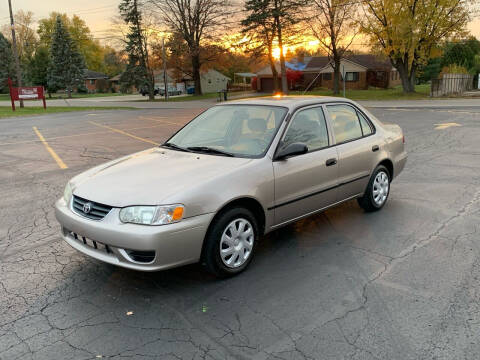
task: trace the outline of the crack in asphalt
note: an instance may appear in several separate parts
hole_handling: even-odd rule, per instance
[[[234,280],[213,285],[203,277],[190,292],[205,296],[200,287],[210,288],[208,295],[211,299],[226,293],[236,301],[222,310],[210,309],[204,315],[190,309],[205,301],[199,297],[188,306],[183,303],[188,294],[177,282],[188,283],[196,271],[187,271],[187,275],[160,275],[138,276],[126,271],[120,271],[83,257],[58,240],[58,227],[52,215],[53,207],[45,204],[55,200],[61,192],[61,181],[53,178],[55,172],[30,174],[21,167],[9,166],[9,178],[0,178],[0,184],[5,187],[18,186],[34,188],[39,199],[20,209],[30,209],[29,216],[10,215],[5,227],[0,227],[0,359],[33,357],[62,351],[65,358],[95,358],[98,354],[105,358],[228,359],[317,359],[323,354],[314,352],[321,346],[318,336],[323,333],[335,334],[334,343],[344,343],[347,350],[337,352],[339,357],[378,359],[389,357],[367,341],[375,326],[375,316],[380,316],[387,324],[389,320],[381,310],[382,294],[372,293],[377,282],[414,254],[441,239],[447,243],[450,254],[463,254],[469,241],[477,250],[476,257],[446,307],[432,337],[418,356],[426,359],[454,350],[446,331],[449,326],[464,326],[465,337],[474,342],[480,308],[476,307],[480,275],[479,249],[474,239],[479,232],[476,224],[445,236],[445,231],[463,219],[470,219],[479,214],[480,191],[476,182],[448,205],[458,210],[441,221],[425,235],[415,241],[415,231],[400,239],[409,245],[395,254],[386,254],[362,244],[342,244],[342,252],[346,249],[365,254],[376,267],[363,273],[360,265],[352,278],[356,283],[349,290],[355,297],[355,302],[334,306],[320,303],[325,298],[319,298],[315,304],[317,308],[305,325],[292,326],[272,312],[281,305],[251,303],[255,280],[269,276],[261,271],[271,269],[256,263],[257,274],[250,272]],[[423,161],[439,159],[454,148],[467,132],[453,137],[449,132],[433,133],[426,141],[416,140],[418,145],[409,150],[420,154],[414,154],[407,170],[411,177],[424,171],[416,167]],[[398,355],[407,358],[409,343],[398,345],[399,329],[385,335]],[[272,246],[275,257],[285,257],[288,252],[298,251],[295,240]],[[111,159],[85,146],[78,156],[94,161]],[[431,208],[438,204],[431,197],[417,198],[406,194],[391,199],[431,203]],[[479,170],[474,164],[451,164],[458,171]],[[153,297],[155,305],[160,307],[141,309],[144,296]],[[134,316],[125,319],[123,309],[132,305],[137,306]],[[478,152],[463,149],[460,155],[477,156]],[[445,151],[435,154],[435,143],[441,143]],[[272,334],[272,339],[261,333],[252,330],[256,327]],[[333,254],[333,241],[322,248]],[[246,309],[255,321],[247,322],[244,316]],[[323,270],[329,267],[309,267],[307,262],[306,270]],[[308,228],[309,236],[319,235],[315,228]],[[330,295],[340,302],[344,293]],[[425,164],[428,172],[439,164]],[[289,254],[291,261],[307,261]],[[32,161],[19,155],[14,161]],[[106,351],[96,351],[103,343]],[[162,287],[156,279],[164,277]],[[47,160],[39,159],[39,163],[48,164]],[[324,285],[317,280],[312,286]],[[281,269],[288,277],[288,269]],[[300,293],[298,303],[304,301]],[[149,319],[150,314],[159,319]],[[444,166],[450,166],[446,158]],[[136,340],[128,341],[128,335]],[[327,222],[334,227],[327,216]]]

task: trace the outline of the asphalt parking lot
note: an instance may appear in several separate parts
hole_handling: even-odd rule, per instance
[[[100,263],[78,253],[61,240],[53,209],[54,201],[62,195],[65,182],[74,175],[95,165],[160,143],[202,109],[153,109],[72,113],[26,118],[0,119],[0,359],[93,359],[97,358],[180,359],[480,359],[480,132],[480,108],[406,109],[371,109],[380,120],[399,124],[404,129],[409,160],[404,171],[393,183],[390,198],[384,210],[367,215],[352,201],[269,234],[263,239],[249,269],[235,278],[218,281],[197,265],[155,273],[139,273]]]

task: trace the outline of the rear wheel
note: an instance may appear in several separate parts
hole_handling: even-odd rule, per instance
[[[206,237],[204,246],[203,259],[208,270],[217,276],[222,277],[226,277],[235,275],[243,271],[248,265],[252,259],[258,235],[258,224],[253,214],[248,209],[242,208],[233,208],[219,215],[214,221]]]
[[[388,198],[390,187],[390,175],[387,169],[383,165],[379,165],[374,171],[370,179],[366,190],[363,196],[357,200],[359,204],[366,212],[371,212],[380,210],[385,204]]]

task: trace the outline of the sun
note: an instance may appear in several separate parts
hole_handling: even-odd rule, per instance
[[[272,54],[274,58],[278,60],[279,58],[280,60],[280,49],[281,48],[277,47],[273,49]]]

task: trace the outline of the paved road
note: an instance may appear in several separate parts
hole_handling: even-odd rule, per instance
[[[130,107],[142,109],[194,109],[212,106],[218,102],[216,98],[196,100],[169,102],[148,102],[146,97],[139,95],[125,95],[125,96],[81,98],[73,99],[59,99],[47,101],[47,106],[74,106],[97,107],[101,106],[122,107]],[[371,101],[359,101],[363,105],[372,108],[401,108],[422,109],[426,108],[433,109],[461,108],[466,109],[471,109],[480,108],[480,98],[454,98],[438,99],[414,100],[393,100]],[[230,99],[240,98],[245,96],[262,95],[257,93],[252,93],[248,95],[244,93],[231,95]],[[37,101],[26,101],[25,106],[39,106],[42,104]],[[10,102],[6,101],[0,101],[0,106],[10,106]]]
[[[480,110],[456,109],[374,109],[380,119],[400,124],[404,129],[410,157],[405,170],[393,184],[390,200],[381,212],[365,215],[353,201],[277,231],[264,238],[248,271],[235,278],[223,281],[216,280],[197,265],[151,274],[139,273],[114,267],[86,258],[61,241],[53,212],[53,202],[61,195],[67,179],[87,168],[124,154],[150,147],[152,142],[161,142],[200,109],[180,110],[163,109],[114,112],[72,113],[30,118],[0,119],[0,359],[90,359],[94,358],[181,359],[478,359],[480,355],[480,159]],[[67,168],[62,170],[33,130],[34,125]],[[439,126],[435,124],[455,122],[461,126]]]

